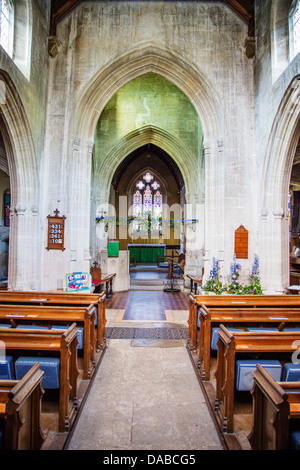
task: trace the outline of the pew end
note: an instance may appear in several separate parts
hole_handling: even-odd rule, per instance
[[[41,384],[43,375],[38,363],[27,372],[21,380],[0,380],[0,419],[2,434],[2,439],[0,443],[0,449],[7,450],[39,450],[45,440],[45,436],[41,428],[41,403],[44,392]]]

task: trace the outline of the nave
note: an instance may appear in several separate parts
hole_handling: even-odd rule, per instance
[[[107,302],[106,317],[107,348],[86,401],[65,448],[72,450],[223,450],[222,445],[199,384],[186,348],[188,311],[188,296],[184,293],[171,295],[161,292],[128,291],[128,293],[116,294]]]

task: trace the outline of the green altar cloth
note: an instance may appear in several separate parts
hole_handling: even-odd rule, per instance
[[[153,263],[157,263],[157,255],[164,256],[165,252],[165,246],[145,245],[138,245],[136,246],[128,246],[128,250],[129,250],[131,256],[135,255],[136,257],[136,263],[141,263],[146,264]]]

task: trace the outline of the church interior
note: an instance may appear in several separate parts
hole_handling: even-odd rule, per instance
[[[137,463],[118,460],[123,452],[183,452],[191,458],[202,450],[300,450],[300,4],[300,0],[0,0],[0,450],[83,450],[114,451],[116,458],[102,463]]]

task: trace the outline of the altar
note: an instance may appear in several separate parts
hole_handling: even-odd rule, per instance
[[[144,264],[151,263],[157,263],[157,256],[165,256],[166,252],[166,244],[127,244],[127,248],[129,251],[131,257],[135,255],[136,257],[136,263],[146,263]]]

